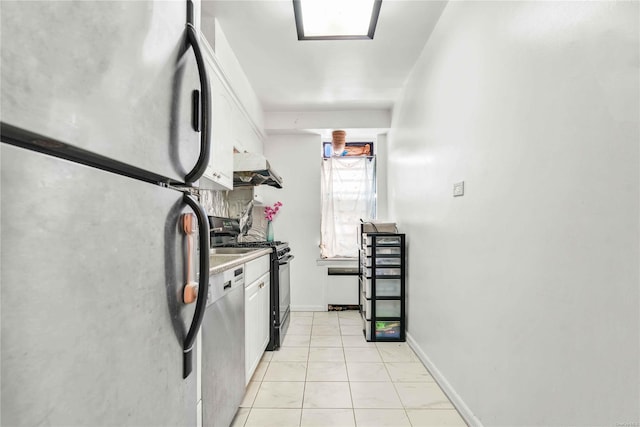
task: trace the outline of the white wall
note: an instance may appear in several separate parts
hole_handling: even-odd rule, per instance
[[[376,202],[376,215],[378,220],[388,220],[392,223],[395,219],[389,216],[388,209],[388,188],[387,168],[388,155],[387,151],[388,147],[387,138],[386,134],[377,135],[376,152],[376,194],[377,198]]]
[[[288,241],[295,257],[291,264],[291,307],[293,311],[308,310],[326,310],[324,299],[324,284],[325,280],[321,267],[316,266],[316,261],[319,257],[320,227],[321,210],[320,205],[320,176],[321,142],[319,135],[272,135],[265,142],[265,154],[274,168],[283,178],[283,189],[274,189],[265,195],[266,202],[272,203],[279,199],[284,204],[273,223],[276,240]]]
[[[449,2],[406,86],[403,97],[396,107],[389,142],[389,215],[397,218],[409,241],[408,335],[455,399],[485,425],[517,426],[592,425],[636,425],[639,421],[639,167],[638,2]],[[465,180],[465,196],[452,198],[452,183]]]
[[[370,109],[368,110],[333,111],[308,111],[286,112],[266,112],[264,120],[264,128],[273,133],[291,133],[296,130],[303,131],[310,129],[343,129],[348,128],[347,135],[352,135],[352,130],[368,136],[373,133],[368,130],[375,129],[389,129],[391,122],[391,111],[388,109]],[[374,135],[380,132],[373,132]]]
[[[291,302],[292,310],[297,311],[311,310],[316,311],[325,311],[328,304],[347,304],[346,300],[340,295],[352,295],[351,289],[344,293],[338,292],[337,286],[352,286],[356,290],[358,285],[357,277],[327,276],[327,268],[331,266],[350,267],[357,267],[357,261],[346,262],[342,261],[324,262],[318,263],[320,236],[321,206],[320,190],[321,139],[320,135],[300,134],[282,135],[269,135],[265,143],[265,154],[273,167],[284,179],[283,189],[263,188],[262,193],[267,205],[279,200],[284,204],[274,223],[276,240],[288,241],[296,257],[291,265]],[[378,161],[377,170],[380,181],[378,190],[379,216],[386,214],[386,177],[385,173],[386,161],[386,138],[379,135],[377,141]],[[357,290],[356,297],[352,303],[357,304]]]

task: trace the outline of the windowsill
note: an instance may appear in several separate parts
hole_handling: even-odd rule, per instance
[[[315,261],[318,266],[336,266],[345,267],[350,265],[357,266],[358,258],[354,257],[355,258],[320,258]]]

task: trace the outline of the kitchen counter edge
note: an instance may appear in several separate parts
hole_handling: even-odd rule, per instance
[[[210,268],[209,271],[209,276],[221,273],[225,271],[236,267],[257,258],[272,252],[272,248],[256,248],[256,249],[230,261],[223,264],[220,264]]]

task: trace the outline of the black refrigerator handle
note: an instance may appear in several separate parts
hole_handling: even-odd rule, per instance
[[[209,284],[209,258],[210,236],[208,218],[207,214],[202,206],[190,195],[185,193],[183,198],[185,203],[191,207],[195,213],[198,222],[199,244],[199,268],[198,291],[196,305],[194,315],[188,332],[185,338],[183,348],[183,378],[187,378],[192,370],[192,351],[195,340],[205,314]]]
[[[192,23],[187,23],[186,29],[187,31],[187,41],[192,47],[195,55],[199,76],[202,95],[201,100],[200,118],[201,128],[200,154],[196,163],[192,170],[185,175],[185,183],[190,184],[199,179],[204,173],[209,162],[210,149],[211,129],[210,111],[212,105],[210,83],[209,77],[202,50],[200,45],[198,33]]]

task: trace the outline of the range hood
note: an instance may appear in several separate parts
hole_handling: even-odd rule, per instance
[[[234,164],[233,183],[234,187],[242,187],[264,185],[272,186],[278,188],[282,188],[282,179],[271,167],[265,157],[259,154],[251,153],[234,153]]]

